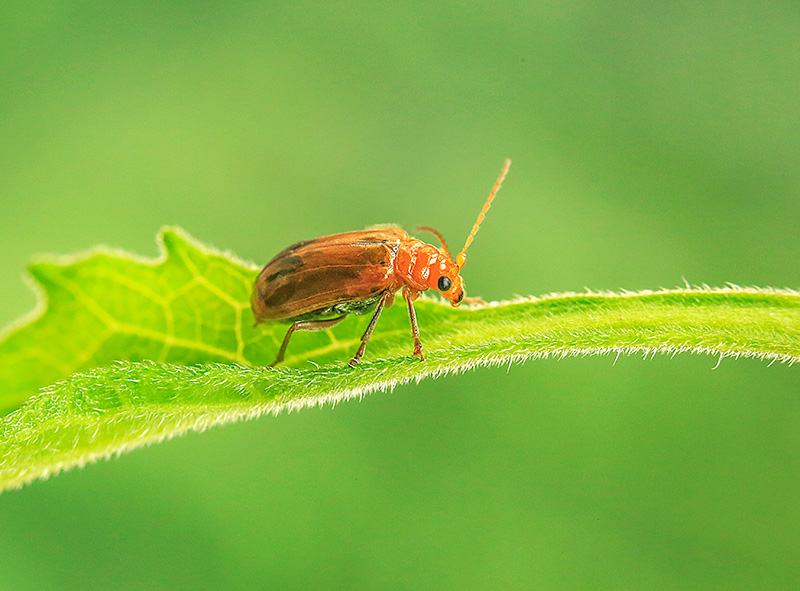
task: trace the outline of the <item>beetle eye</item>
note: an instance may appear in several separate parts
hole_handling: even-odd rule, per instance
[[[441,276],[438,281],[438,289],[443,292],[449,290],[452,284],[449,278],[445,276]]]

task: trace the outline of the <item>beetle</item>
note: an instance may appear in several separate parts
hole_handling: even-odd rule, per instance
[[[253,288],[251,304],[256,323],[291,322],[272,367],[283,361],[290,338],[295,331],[319,331],[329,329],[344,320],[348,314],[363,314],[375,310],[349,366],[355,366],[360,360],[383,309],[392,305],[397,291],[401,290],[408,309],[414,346],[413,355],[424,361],[418,325],[413,303],[422,291],[436,288],[453,307],[459,306],[465,295],[460,272],[466,261],[466,253],[509,169],[511,162],[506,160],[501,172],[472,229],[461,252],[453,259],[444,239],[438,231],[428,227],[417,228],[434,234],[441,242],[441,249],[412,237],[399,227],[381,227],[332,235],[293,244],[274,257],[259,274]]]

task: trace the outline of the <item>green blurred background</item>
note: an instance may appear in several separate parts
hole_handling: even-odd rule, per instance
[[[199,239],[262,264],[291,241],[388,222],[434,226],[460,246],[506,156],[515,164],[473,247],[465,274],[469,292],[488,299],[582,289],[646,289],[696,283],[800,287],[800,6],[795,2],[272,2],[108,3],[104,2],[4,2],[0,32],[0,325],[30,310],[36,300],[22,278],[25,262],[37,252],[72,253],[102,243],[154,256],[154,235],[163,224],[179,224]],[[750,360],[723,360],[685,355],[674,358],[597,358],[540,361],[407,385],[362,401],[214,428],[0,495],[0,587],[4,589],[797,589],[800,584],[800,403],[798,368]]]

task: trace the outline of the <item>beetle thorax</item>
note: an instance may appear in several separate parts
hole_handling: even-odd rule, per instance
[[[453,265],[449,258],[436,247],[414,238],[410,238],[400,244],[394,263],[395,274],[404,283],[417,290],[423,291],[431,288],[431,278],[436,279],[445,272],[448,267]]]

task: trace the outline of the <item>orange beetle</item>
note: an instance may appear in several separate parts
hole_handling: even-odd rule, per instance
[[[402,295],[407,304],[414,344],[414,355],[424,360],[413,302],[423,290],[436,289],[457,308],[465,295],[460,272],[466,261],[465,255],[511,164],[507,160],[461,251],[454,260],[441,234],[432,228],[422,227],[417,229],[433,232],[441,242],[441,249],[410,236],[401,228],[387,227],[337,234],[294,244],[275,256],[263,269],[255,282],[250,304],[257,324],[265,322],[291,322],[272,367],[283,360],[291,336],[296,330],[319,331],[333,327],[351,313],[362,314],[374,309],[373,316],[349,365],[354,366],[361,358],[382,310],[393,304],[396,292],[402,288]]]

